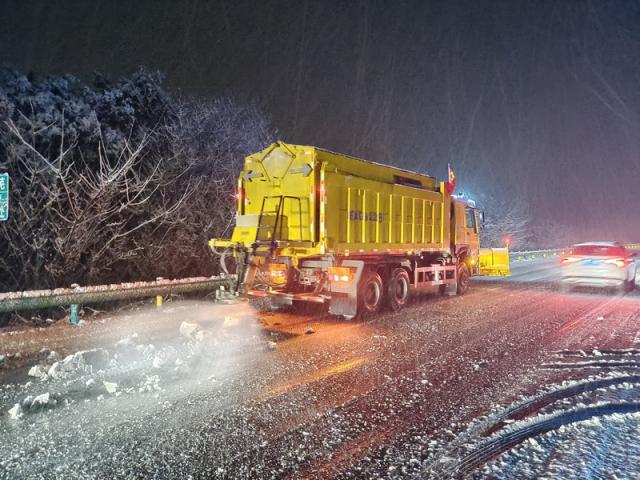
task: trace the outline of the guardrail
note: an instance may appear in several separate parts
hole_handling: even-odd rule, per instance
[[[0,293],[0,312],[14,312],[24,310],[36,310],[60,306],[71,306],[71,323],[77,323],[77,316],[78,304],[99,303],[137,298],[156,297],[157,306],[162,305],[162,296],[166,295],[209,290],[214,291],[223,287],[232,291],[235,281],[235,276],[221,276],[219,277],[199,277],[170,280],[160,279],[150,282],[132,282],[117,284],[90,286],[75,286],[50,290],[41,290]]]
[[[571,253],[571,247],[566,247],[562,248],[548,249],[525,251],[509,251],[510,261],[514,262],[521,261],[527,261],[538,260],[544,258],[560,256]],[[625,248],[632,250],[640,250],[640,243],[632,243],[628,244],[624,244]]]
[[[511,252],[509,253],[511,262],[526,261],[538,260],[544,258],[552,257],[556,257],[564,255],[570,251],[570,248],[559,248],[557,249],[538,250]]]

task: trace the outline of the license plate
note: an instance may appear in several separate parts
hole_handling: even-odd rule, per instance
[[[599,266],[602,264],[602,260],[594,259],[587,259],[582,261],[583,265],[590,266]]]

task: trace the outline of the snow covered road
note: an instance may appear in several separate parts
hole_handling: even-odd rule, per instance
[[[515,269],[513,279],[476,281],[466,296],[445,298],[427,293],[418,296],[409,307],[397,313],[386,312],[368,321],[342,321],[315,310],[291,313],[256,313],[246,304],[218,305],[202,302],[173,303],[163,311],[147,310],[96,316],[80,328],[57,324],[47,328],[1,333],[0,406],[0,478],[448,478],[459,476],[486,478],[586,478],[585,472],[615,472],[610,478],[637,478],[637,414],[634,410],[640,388],[635,372],[640,374],[640,294],[616,296],[595,292],[560,294],[554,281],[557,270],[552,263]],[[532,423],[538,429],[530,437],[520,432]],[[514,445],[500,443],[502,437],[518,439]],[[583,381],[596,386],[574,388]]]

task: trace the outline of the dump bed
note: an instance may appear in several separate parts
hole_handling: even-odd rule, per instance
[[[367,255],[385,253],[404,253],[422,251],[440,251],[449,249],[450,215],[451,202],[443,187],[432,177],[312,147],[292,145],[279,142],[262,151],[247,157],[238,182],[238,215],[232,241],[246,247],[265,245],[278,250],[275,254],[299,257],[332,253],[339,255]]]

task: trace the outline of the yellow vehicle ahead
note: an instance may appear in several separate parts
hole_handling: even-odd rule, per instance
[[[214,251],[226,250],[238,258],[240,288],[250,295],[270,296],[276,304],[290,304],[294,301],[328,302],[330,313],[351,317],[361,313],[376,313],[385,302],[393,309],[399,309],[406,303],[411,288],[439,286],[443,293],[464,293],[468,287],[470,275],[479,273],[481,260],[487,271],[496,274],[508,274],[508,257],[498,249],[480,252],[479,229],[482,216],[473,203],[449,195],[444,183],[426,175],[379,164],[313,147],[278,143],[247,157],[238,181],[236,226],[230,240],[213,239],[208,243]],[[496,267],[496,257],[502,264]]]

